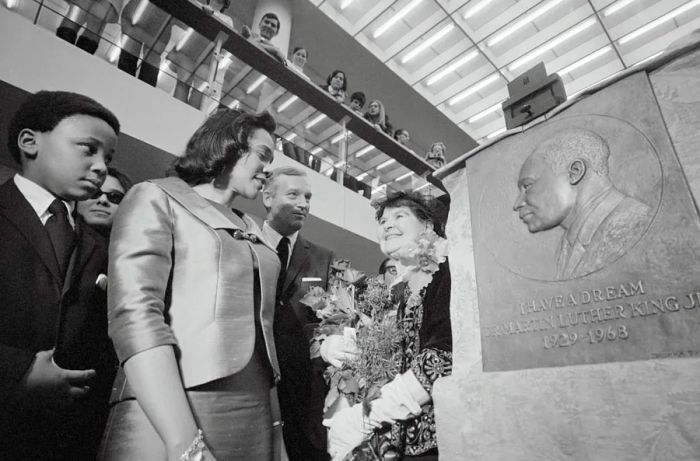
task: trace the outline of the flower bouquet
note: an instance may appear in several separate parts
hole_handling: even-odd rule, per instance
[[[389,291],[381,277],[366,277],[364,273],[353,269],[347,260],[334,262],[327,292],[319,287],[312,287],[301,302],[309,306],[320,320],[310,345],[312,358],[320,356],[320,345],[330,335],[342,335],[346,341],[355,343],[359,353],[338,367],[329,364],[324,375],[329,386],[329,392],[326,399],[326,418],[331,418],[336,411],[356,403],[366,403],[376,397],[381,386],[389,381],[398,373],[399,363],[397,356],[401,351],[402,334],[396,319],[395,311],[391,309]]]

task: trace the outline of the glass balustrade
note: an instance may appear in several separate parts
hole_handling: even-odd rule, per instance
[[[139,79],[206,113],[223,106],[252,112],[269,111],[277,121],[278,148],[285,155],[370,199],[383,195],[392,190],[421,190],[434,195],[442,195],[441,184],[430,176],[434,169],[422,159],[374,127],[363,118],[328,95],[323,89],[286,67],[235,31],[230,16],[205,12],[199,2],[187,0],[130,0],[123,10],[120,24],[110,23],[98,27],[99,45],[94,54]],[[91,14],[61,0],[2,0],[4,6],[53,33],[60,27],[67,24],[81,32]]]

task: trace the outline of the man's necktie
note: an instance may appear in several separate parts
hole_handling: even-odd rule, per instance
[[[46,222],[45,227],[52,243],[61,274],[64,278],[69,260],[74,247],[74,231],[68,219],[68,210],[61,200],[55,199],[47,209],[52,215]]]
[[[280,258],[281,266],[277,287],[277,297],[281,296],[284,283],[286,276],[286,271],[289,258],[289,240],[286,236],[281,238],[277,246],[278,257]]]

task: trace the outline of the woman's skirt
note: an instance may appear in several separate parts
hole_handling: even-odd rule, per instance
[[[270,368],[261,360],[256,360],[258,353],[242,371],[234,375],[187,390],[187,396],[199,427],[203,432],[206,443],[217,460],[264,461],[272,459],[272,421],[270,409]],[[158,461],[167,459],[165,448],[159,436],[136,400],[132,399],[119,402],[112,407],[103,439],[99,459],[106,461]]]

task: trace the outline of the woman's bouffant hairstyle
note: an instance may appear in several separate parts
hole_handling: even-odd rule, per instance
[[[335,70],[330,74],[329,74],[326,81],[328,87],[329,86],[331,85],[331,80],[339,73],[343,75],[343,84],[341,88],[345,92],[347,88],[347,75],[344,71],[340,70]]]
[[[192,186],[210,182],[235,165],[243,153],[249,149],[248,140],[254,130],[263,129],[274,136],[276,125],[274,118],[267,112],[256,114],[243,113],[230,109],[220,109],[209,117],[195,132],[187,143],[185,154],[174,161],[172,168],[177,176]],[[268,162],[272,161],[272,151],[261,160]]]
[[[437,200],[428,197],[418,192],[400,191],[398,192],[389,192],[386,198],[375,201],[372,204],[376,211],[376,220],[379,221],[382,217],[386,209],[391,209],[401,207],[408,207],[420,221],[432,224],[433,229],[438,236],[445,238],[445,228],[447,213],[444,204]]]

